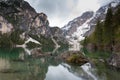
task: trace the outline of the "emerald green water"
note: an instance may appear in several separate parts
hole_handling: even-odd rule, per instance
[[[33,58],[25,52],[25,50],[21,48],[16,48],[12,49],[0,49],[0,80],[119,80],[120,78],[120,72],[114,69],[109,68],[99,61],[98,64],[92,65],[89,63],[86,64],[81,66],[75,66],[69,65],[61,61],[57,60],[56,60],[55,56],[44,57],[40,58]]]

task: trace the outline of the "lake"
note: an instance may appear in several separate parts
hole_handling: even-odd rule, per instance
[[[16,48],[12,49],[0,49],[0,80],[119,80],[120,78],[120,72],[115,69],[108,68],[104,63],[100,62],[97,62],[99,63],[95,65],[94,63],[87,63],[81,66],[76,66],[70,65],[59,60],[57,60],[56,61],[55,56],[43,57],[39,58],[35,58],[28,54],[25,49],[19,48]],[[54,50],[54,54],[58,54],[58,52],[62,51],[62,49],[58,51],[57,52],[57,48],[55,52]]]

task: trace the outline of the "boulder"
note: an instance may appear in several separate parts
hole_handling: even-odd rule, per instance
[[[79,51],[69,51],[62,53],[60,57],[66,62],[71,64],[78,65],[82,65],[88,62],[88,59]]]

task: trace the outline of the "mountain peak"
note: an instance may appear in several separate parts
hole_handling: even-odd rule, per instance
[[[119,4],[120,0],[115,0],[117,1],[112,1],[112,2],[106,5],[101,7],[95,12],[91,11],[87,11],[83,13],[80,17],[78,17],[71,21],[66,25],[62,28],[64,32],[65,35],[68,36],[72,36],[72,38],[75,38],[78,37],[76,38],[80,40],[83,39],[84,36],[89,36],[94,30],[94,26],[95,26],[98,19],[102,20],[101,21],[105,19],[105,16],[109,7],[111,6],[113,9],[118,5],[120,4],[120,2]]]

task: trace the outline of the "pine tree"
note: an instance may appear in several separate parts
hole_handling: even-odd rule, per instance
[[[118,8],[114,15],[114,23],[113,21],[114,27],[114,34],[115,44],[119,43],[120,41],[120,5],[116,7],[118,7]]]
[[[102,37],[103,33],[103,29],[102,22],[101,24],[99,20],[98,20],[95,30],[94,36],[95,34],[94,38],[95,36],[95,42],[98,44],[102,44],[103,40],[103,35]]]
[[[114,19],[115,25],[116,27],[120,25],[120,6],[118,6],[118,8],[114,15]]]
[[[114,39],[113,40],[114,29],[112,23],[113,25],[113,18],[112,9],[110,7],[107,12],[104,24],[104,35],[103,33],[104,37],[104,42],[107,44],[112,44],[112,43]]]

